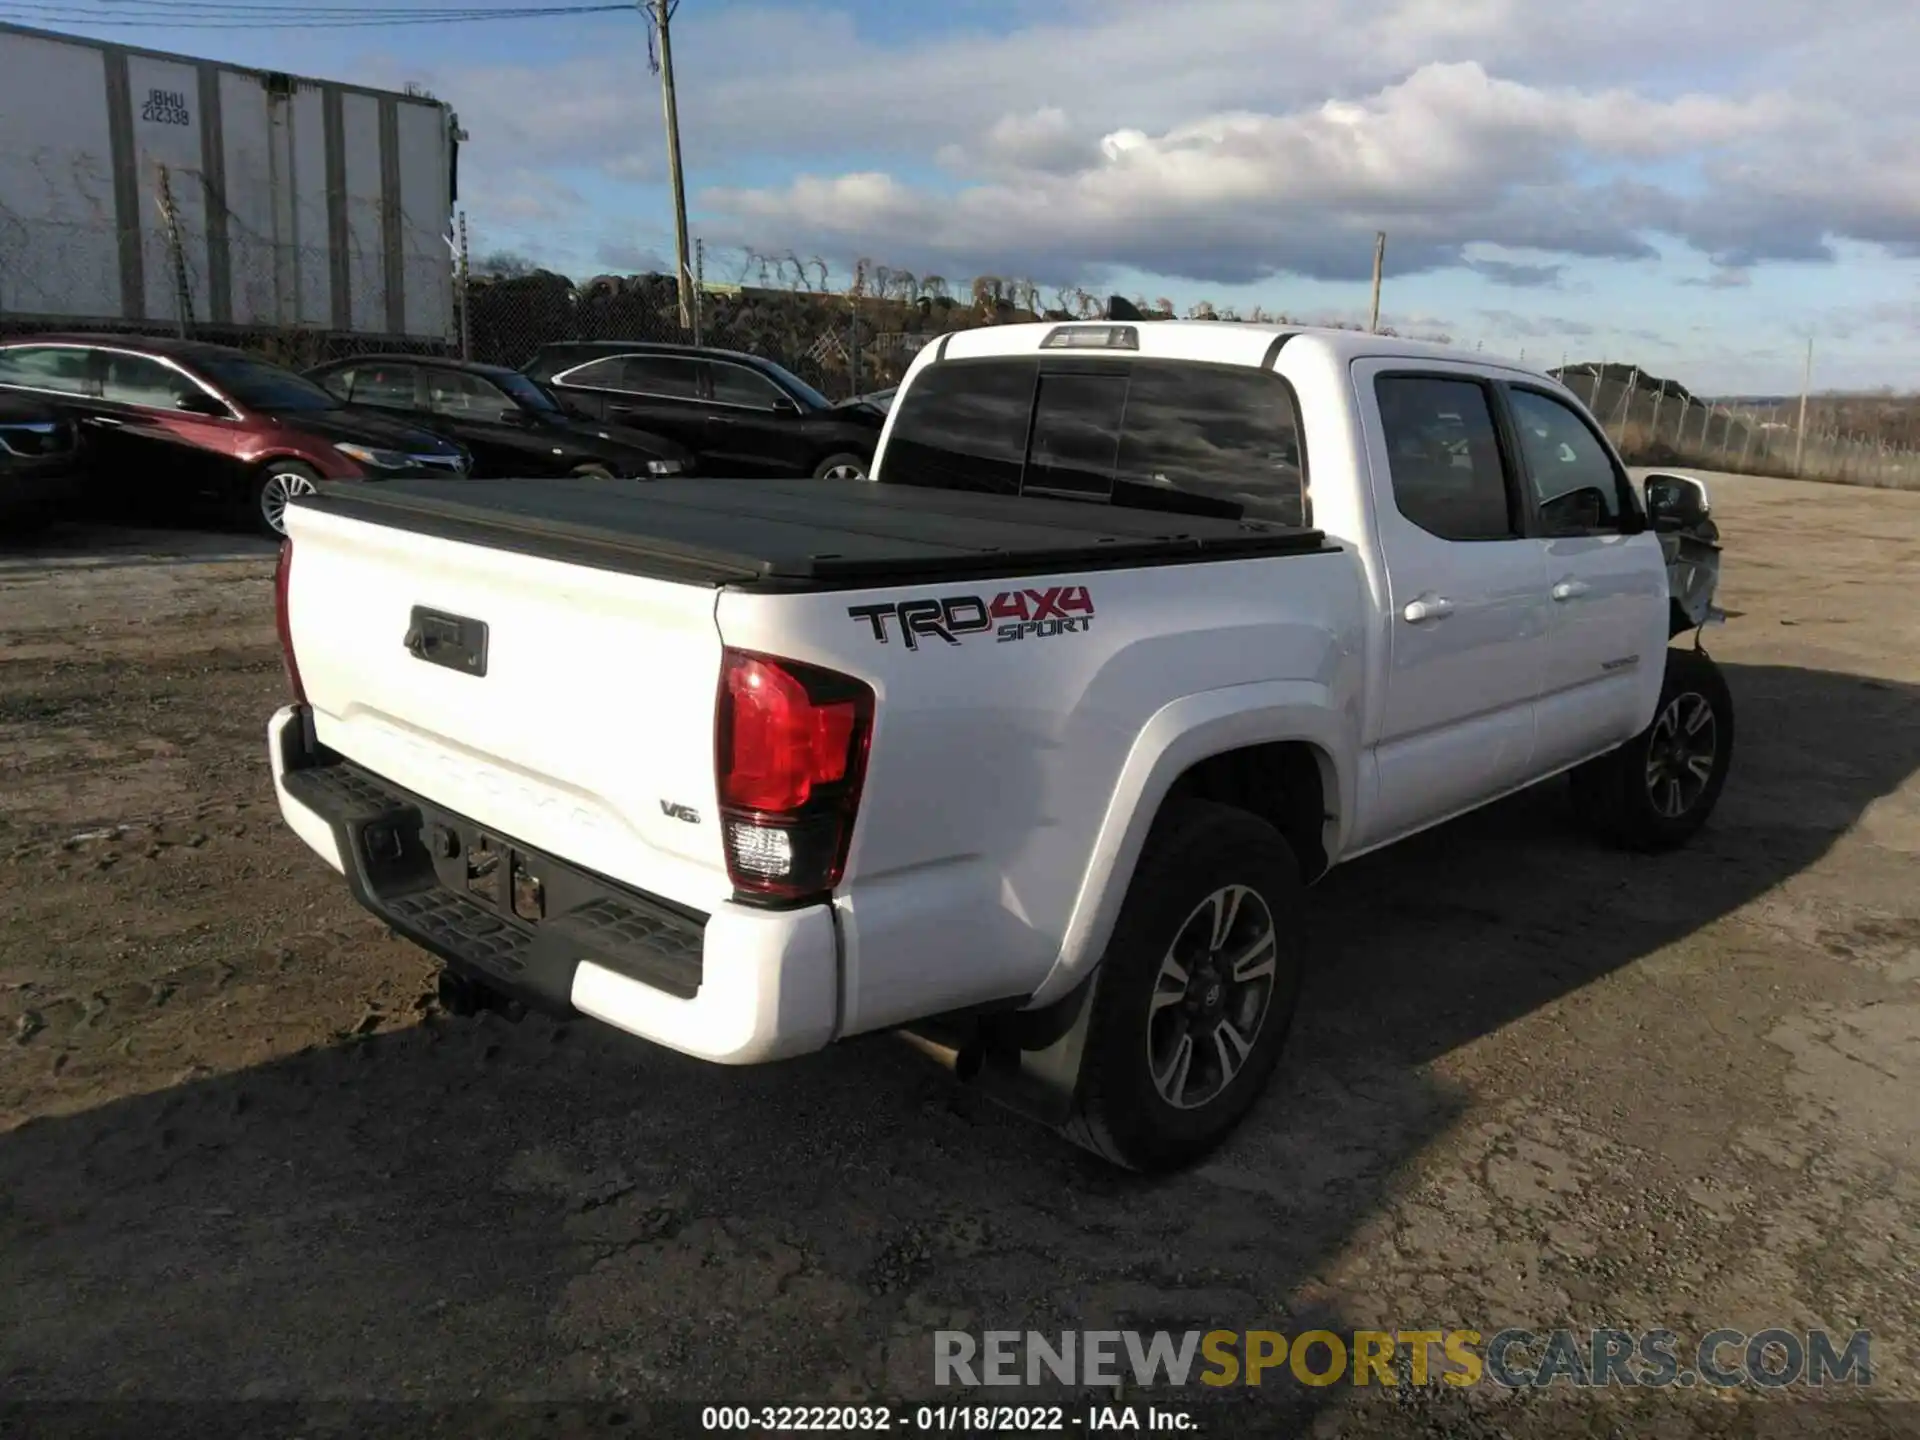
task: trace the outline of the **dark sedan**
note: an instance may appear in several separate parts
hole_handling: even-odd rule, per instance
[[[884,410],[856,402],[838,405],[779,365],[753,355],[721,349],[638,342],[558,342],[545,347],[523,370],[585,415],[665,435],[694,451],[707,473],[739,476],[865,478],[886,416]]]
[[[81,476],[78,426],[51,404],[31,396],[0,394],[0,536],[36,530],[68,508],[78,495]]]
[[[668,439],[638,430],[591,421],[569,413],[544,387],[517,371],[495,366],[425,357],[377,355],[334,362],[306,372],[308,377],[347,405],[386,412],[458,442],[470,453],[475,478],[574,476],[657,478],[688,473],[694,468],[692,452]]]
[[[291,371],[235,349],[202,342],[100,335],[48,335],[0,343],[0,392],[32,396],[83,429],[86,464],[107,505],[119,502],[143,509],[181,509],[192,497],[213,497],[250,528],[279,536],[287,501],[325,481],[465,474],[468,461],[457,445],[394,419],[349,410],[323,389]]]

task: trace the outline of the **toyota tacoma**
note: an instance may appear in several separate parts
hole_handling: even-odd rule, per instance
[[[1632,848],[1677,846],[1707,821],[1729,770],[1734,718],[1726,684],[1702,647],[1721,556],[1703,485],[1682,475],[1633,482],[1603,430],[1564,385],[1519,366],[1394,338],[1267,325],[1015,324],[954,334],[916,356],[890,409],[869,480],[665,481],[632,491],[565,479],[325,485],[289,504],[276,601],[292,700],[270,720],[271,769],[285,819],[386,925],[441,957],[450,1004],[583,1016],[717,1064],[772,1062],[876,1031],[906,1031],[992,1094],[1123,1166],[1152,1171],[1193,1162],[1239,1124],[1269,1081],[1295,1013],[1310,887],[1333,867],[1557,775],[1595,831]]]

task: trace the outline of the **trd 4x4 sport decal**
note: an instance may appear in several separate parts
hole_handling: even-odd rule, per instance
[[[965,636],[995,630],[997,643],[1081,632],[1089,629],[1095,610],[1087,586],[1070,586],[1000,592],[988,599],[972,594],[848,607],[849,617],[866,622],[879,643],[890,643],[890,621],[894,622],[907,650],[917,650],[923,637],[936,638],[954,646]]]

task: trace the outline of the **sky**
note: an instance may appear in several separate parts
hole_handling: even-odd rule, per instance
[[[1608,358],[1717,394],[1793,394],[1812,340],[1815,388],[1920,388],[1920,108],[1909,75],[1920,46],[1920,5],[1904,0],[1319,0],[682,0],[672,28],[691,228],[705,246],[707,279],[755,279],[754,255],[818,257],[842,277],[856,258],[963,286],[979,273],[1029,279],[1046,295],[1074,287],[1324,320],[1365,320],[1376,230],[1387,233],[1382,323],[1543,365]],[[478,253],[510,250],[577,277],[657,267],[673,248],[660,96],[641,13],[383,28],[217,29],[146,23],[95,29],[25,13],[24,0],[0,0],[0,17],[268,68],[377,85],[423,84],[455,108],[465,129],[460,195]],[[118,15],[194,16],[189,4],[131,0]],[[330,0],[370,8],[410,0]]]

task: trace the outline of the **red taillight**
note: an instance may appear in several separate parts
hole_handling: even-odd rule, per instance
[[[289,596],[293,553],[292,539],[284,539],[281,545],[275,575],[275,595],[276,625],[284,669],[295,702],[304,704],[306,700],[293,645],[290,624]]]
[[[862,682],[818,667],[729,649],[724,652],[716,719],[716,766],[727,866],[735,887],[743,896],[790,900],[821,896],[837,885],[843,873],[862,783],[874,712],[874,692]]]

